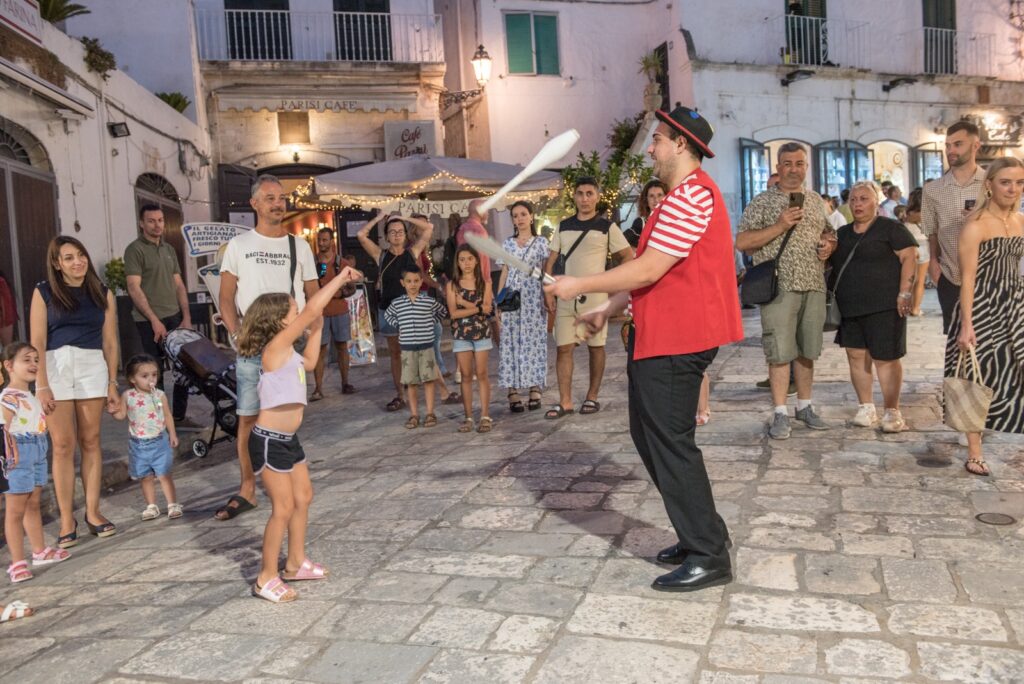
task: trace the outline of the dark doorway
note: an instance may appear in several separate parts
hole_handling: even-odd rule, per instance
[[[225,16],[225,25],[229,58],[235,60],[290,60],[292,56],[292,47],[289,5],[289,0],[224,0]]]
[[[335,43],[337,58],[344,61],[353,61],[390,62],[392,58],[390,0],[334,0],[335,24]]]

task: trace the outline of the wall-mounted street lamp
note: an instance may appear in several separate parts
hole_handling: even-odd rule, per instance
[[[446,91],[441,94],[441,101],[442,109],[452,104],[464,102],[481,95],[487,83],[490,79],[492,62],[491,58],[482,45],[479,45],[470,61],[479,88],[465,91]]]
[[[797,69],[786,74],[786,75],[780,82],[783,87],[788,87],[791,83],[802,80],[808,79],[814,76],[815,72],[813,70],[805,69]]]
[[[130,131],[126,122],[112,122],[107,124],[109,134],[115,138],[127,137],[130,135]]]
[[[888,83],[882,85],[883,92],[889,92],[898,87],[904,85],[910,85],[918,83],[918,78],[909,77],[900,77],[889,81]]]

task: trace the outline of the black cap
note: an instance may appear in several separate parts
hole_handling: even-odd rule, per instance
[[[706,157],[711,158],[715,156],[709,146],[714,133],[713,127],[696,111],[679,105],[669,113],[662,110],[655,111],[655,116],[661,121],[686,136],[687,139],[697,146]]]

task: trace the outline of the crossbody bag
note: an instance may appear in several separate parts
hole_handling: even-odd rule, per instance
[[[839,282],[843,274],[866,233],[862,234],[845,260],[838,273],[832,290],[826,290],[826,314],[823,329],[824,332],[832,332],[839,328],[842,318],[837,299],[836,294]]]
[[[742,304],[751,306],[768,304],[775,299],[778,294],[778,267],[785,249],[796,227],[794,225],[787,233],[776,256],[748,269],[744,277],[740,292],[740,297]]]

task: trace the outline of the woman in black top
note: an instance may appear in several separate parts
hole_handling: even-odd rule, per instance
[[[623,234],[630,246],[636,249],[645,223],[653,210],[668,193],[667,185],[660,180],[652,179],[644,185],[638,199],[638,216],[627,230]]]
[[[433,232],[433,224],[428,220],[417,218],[404,219],[398,215],[390,215],[384,224],[384,230],[387,248],[383,249],[368,236],[375,225],[385,218],[385,214],[379,213],[358,232],[357,237],[361,245],[378,264],[378,321],[381,333],[387,341],[396,396],[387,406],[388,411],[401,410],[405,405],[401,381],[401,351],[398,339],[398,331],[385,321],[383,314],[393,300],[405,293],[401,282],[401,275],[406,266],[416,266],[420,255],[429,243]],[[410,245],[407,236],[407,221],[419,229],[416,241]]]
[[[117,383],[117,371],[119,366],[116,306],[113,294],[100,282],[84,244],[74,238],[62,235],[51,240],[47,253],[47,280],[40,282],[33,293],[30,309],[31,342],[40,355],[35,394],[45,410],[53,451],[52,473],[60,517],[59,547],[67,548],[77,543],[77,520],[74,515],[74,456],[76,443],[81,452],[81,473],[86,501],[85,522],[92,535],[106,537],[115,534],[116,528],[99,511],[102,477],[102,455],[100,443],[100,425],[103,409],[116,410],[121,404]]]
[[[905,226],[894,220],[878,216],[878,193],[873,183],[866,181],[855,184],[850,191],[849,204],[855,221],[837,231],[838,246],[830,258],[832,269],[829,288],[835,295],[841,314],[841,322],[835,341],[846,349],[852,382],[860,405],[852,424],[865,427],[873,427],[877,418],[872,396],[873,370],[877,373],[885,404],[881,427],[884,432],[901,432],[906,426],[899,409],[902,380],[901,358],[906,354],[906,317],[909,313],[916,270],[917,243]]]

